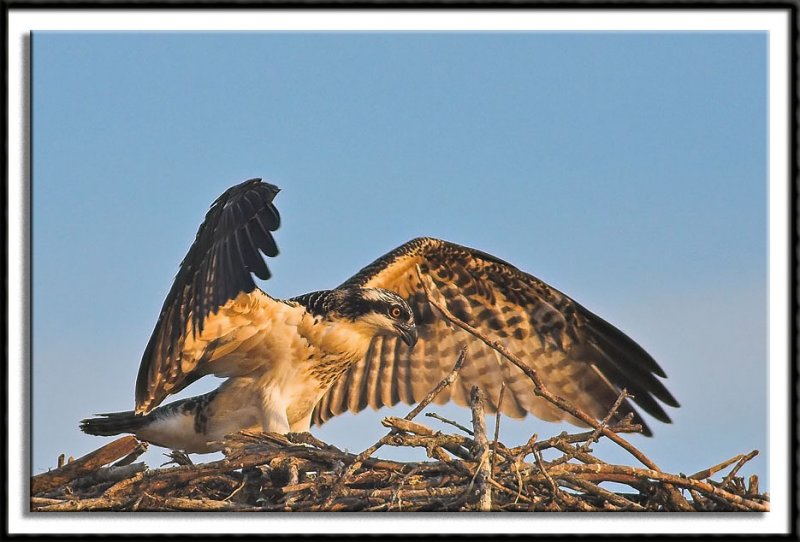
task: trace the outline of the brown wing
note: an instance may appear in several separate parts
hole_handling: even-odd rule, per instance
[[[279,227],[280,217],[272,201],[280,189],[259,179],[251,179],[228,189],[212,205],[199,229],[194,242],[182,262],[162,309],[141,361],[136,384],[136,413],[147,412],[159,404],[166,396],[182,389],[205,373],[196,369],[202,357],[200,345],[228,335],[242,324],[241,310],[249,311],[252,304],[261,305],[269,298],[259,291],[237,300],[239,294],[252,292],[256,288],[251,273],[262,279],[269,279],[270,273],[259,251],[268,256],[277,256],[278,250],[271,233]],[[221,307],[229,307],[232,320],[217,314]]]
[[[489,254],[441,240],[422,238],[412,240],[365,267],[344,284],[348,286],[379,287],[397,292],[408,300],[414,311],[420,339],[412,350],[394,337],[375,337],[364,360],[350,368],[329,390],[316,407],[312,420],[318,425],[341,412],[418,402],[449,372],[462,345],[468,345],[468,356],[456,381],[436,398],[440,404],[451,400],[460,405],[467,405],[471,387],[478,384],[486,393],[489,412],[496,412],[501,384],[506,383],[502,412],[517,419],[531,413],[545,420],[566,420],[579,425],[584,425],[533,393],[533,384],[523,372],[485,344],[459,328],[450,325],[428,301],[420,280],[420,275],[450,312],[492,339],[501,341],[510,351],[537,371],[545,386],[597,418],[605,417],[623,388],[635,396],[635,402],[659,421],[671,421],[659,402],[678,407],[678,403],[658,378],[666,375],[650,355],[625,334],[542,281]],[[637,422],[643,424],[646,435],[650,431],[628,401],[618,410],[618,419],[632,411]]]

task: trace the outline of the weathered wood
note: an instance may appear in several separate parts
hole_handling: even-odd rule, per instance
[[[491,511],[492,503],[491,485],[487,482],[492,477],[491,468],[490,450],[485,421],[484,396],[479,387],[473,385],[470,396],[470,405],[472,412],[472,419],[476,449],[476,455],[479,462],[476,471],[475,480],[478,488],[479,498],[479,510],[485,512]]]
[[[113,483],[129,478],[148,469],[145,463],[134,463],[129,465],[105,467],[100,468],[89,474],[75,480],[73,490],[78,491],[84,488],[88,488],[94,485],[112,482]]]
[[[141,471],[141,464],[118,467],[101,467],[69,484],[31,496],[31,510],[60,512],[98,510],[133,511],[421,511],[484,510],[575,511],[681,511],[669,496],[667,485],[685,490],[691,495],[692,511],[768,511],[769,496],[757,494],[757,480],[752,476],[746,487],[743,478],[729,473],[721,482],[670,474],[646,468],[609,464],[592,455],[590,448],[579,443],[592,443],[594,432],[563,434],[539,442],[533,436],[525,446],[508,449],[498,439],[495,471],[488,471],[486,457],[493,455],[480,408],[479,391],[472,398],[474,437],[441,433],[416,422],[389,420],[387,425],[398,432],[388,435],[390,444],[408,446],[448,441],[462,443],[471,449],[473,460],[438,459],[434,461],[406,463],[366,457],[360,468],[343,481],[340,473],[358,457],[310,438],[319,447],[293,445],[294,437],[255,433],[235,435],[226,443],[232,455],[220,461]],[[615,482],[632,488],[631,492],[612,492],[597,485],[603,482]],[[741,468],[754,454],[750,452],[725,463]],[[563,454],[549,461],[542,460],[541,449],[557,449]],[[534,462],[523,460],[531,452]],[[718,466],[706,471],[719,473]],[[341,490],[331,498],[336,486]]]
[[[87,475],[96,469],[130,454],[137,448],[139,442],[134,436],[125,436],[110,443],[95,451],[88,454],[61,467],[48,472],[36,475],[31,478],[31,494],[33,495],[62,486],[81,476]]]

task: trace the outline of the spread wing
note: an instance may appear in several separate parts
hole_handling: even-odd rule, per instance
[[[500,410],[515,419],[530,413],[549,421],[565,420],[584,425],[533,393],[533,384],[523,372],[485,344],[459,328],[450,325],[428,301],[419,277],[426,281],[440,304],[489,338],[498,341],[537,371],[545,386],[597,418],[605,418],[623,387],[634,396],[637,405],[660,421],[671,421],[659,401],[676,408],[679,404],[658,378],[666,375],[649,354],[625,334],[546,283],[489,254],[441,240],[422,238],[410,241],[367,266],[344,284],[348,286],[379,287],[397,292],[409,302],[415,314],[420,339],[412,350],[395,337],[375,337],[365,359],[349,369],[320,400],[311,419],[316,425],[348,410],[358,412],[369,406],[373,408],[420,401],[449,372],[462,345],[468,344],[467,358],[457,379],[435,399],[440,404],[450,401],[466,406],[472,385],[479,385],[487,395],[487,411],[496,413],[501,384],[507,384]],[[648,436],[650,431],[628,400],[618,409],[618,419],[632,411]]]
[[[242,327],[251,311],[256,311],[270,299],[257,288],[250,273],[267,280],[271,274],[259,251],[268,256],[277,256],[278,249],[271,233],[280,226],[280,216],[272,201],[280,188],[257,179],[252,179],[227,189],[210,207],[187,254],[181,263],[173,284],[167,296],[141,361],[136,384],[136,412],[147,412],[156,406],[168,395],[177,392],[204,374],[198,365],[205,361],[200,355],[207,345],[222,335]]]

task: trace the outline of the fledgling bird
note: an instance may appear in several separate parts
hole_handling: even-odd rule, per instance
[[[379,258],[335,289],[314,292],[286,300],[275,299],[256,287],[251,274],[266,280],[271,274],[260,252],[272,258],[279,253],[272,234],[281,223],[273,201],[280,189],[256,178],[227,189],[212,205],[176,275],[144,353],[137,378],[135,410],[105,414],[81,421],[81,430],[94,435],[134,434],[140,439],[172,449],[201,453],[217,450],[224,436],[247,428],[281,433],[303,432],[343,412],[419,401],[449,372],[458,351],[466,343],[470,352],[456,380],[434,399],[440,404],[450,400],[466,406],[473,384],[483,388],[489,413],[497,411],[500,386],[505,382],[507,389],[500,410],[516,419],[530,413],[546,420],[565,420],[585,425],[533,393],[533,384],[523,372],[477,338],[450,324],[429,301],[424,286],[454,315],[503,345],[536,370],[546,387],[601,420],[607,414],[623,387],[634,396],[633,401],[659,421],[671,421],[659,402],[675,407],[679,404],[658,378],[666,375],[649,354],[625,334],[552,287],[491,254],[432,238],[416,238]],[[208,374],[228,379],[210,393],[159,406],[165,398]],[[615,422],[630,413],[648,436],[651,431],[627,399],[616,412]]]

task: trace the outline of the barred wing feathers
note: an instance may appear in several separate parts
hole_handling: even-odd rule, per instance
[[[660,421],[671,421],[659,401],[677,408],[678,403],[658,378],[666,375],[652,357],[629,337],[554,288],[490,254],[436,239],[422,237],[404,244],[361,270],[342,286],[382,287],[405,296],[414,311],[420,338],[412,351],[396,337],[375,337],[365,359],[351,367],[323,397],[311,418],[316,425],[344,412],[420,401],[451,369],[461,345],[468,344],[468,356],[457,379],[435,399],[439,404],[449,401],[466,406],[472,385],[478,385],[486,392],[488,412],[496,412],[501,385],[507,383],[501,409],[507,416],[519,418],[531,413],[550,422],[565,419],[577,425],[584,425],[533,393],[533,384],[523,372],[481,341],[451,324],[428,302],[416,266],[441,305],[491,339],[499,341],[515,355],[536,370],[548,390],[567,399],[600,420],[605,417],[623,387],[634,396],[637,405]],[[646,434],[651,432],[628,400],[619,409],[617,419],[631,412]]]
[[[207,360],[206,350],[224,335],[237,334],[243,340],[255,329],[246,329],[246,323],[271,299],[256,288],[251,273],[262,279],[269,279],[270,272],[259,251],[267,256],[277,256],[278,250],[272,234],[280,225],[280,216],[272,202],[280,188],[257,179],[251,179],[227,189],[210,207],[187,254],[181,263],[142,358],[136,382],[136,413],[146,413],[159,404],[167,395],[175,393],[206,373],[200,365]]]

